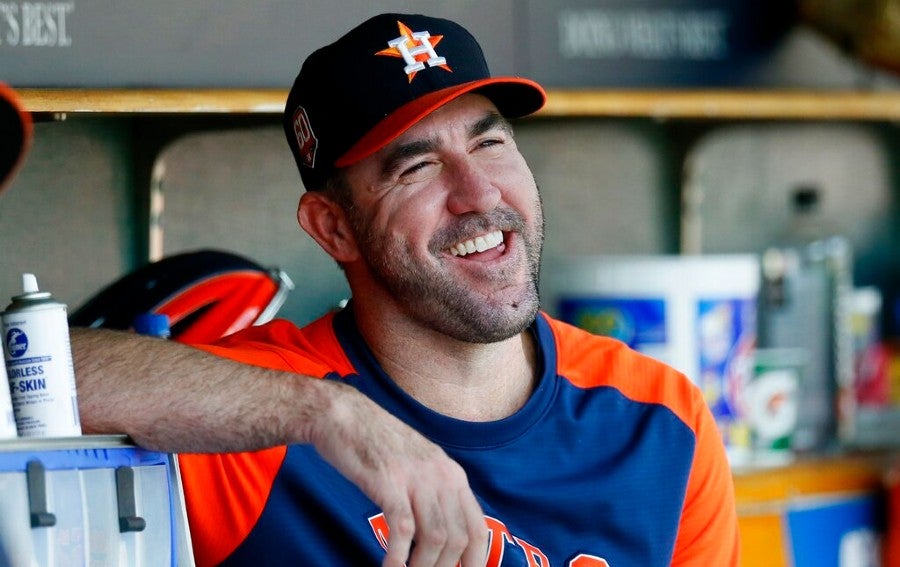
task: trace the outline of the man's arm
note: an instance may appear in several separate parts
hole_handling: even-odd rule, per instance
[[[692,469],[690,475],[673,559],[671,567],[687,567],[712,565],[730,567],[740,565],[740,536],[738,524],[732,474],[721,436],[711,413],[702,397],[698,396],[697,405],[699,410],[695,430],[697,441]]]
[[[80,411],[84,433],[126,433],[142,447],[169,452],[225,452],[254,450],[282,444],[309,443],[330,463],[382,508],[391,530],[391,543],[384,566],[417,565],[453,564],[462,557],[463,565],[483,565],[487,536],[483,515],[469,487],[464,471],[439,448],[352,388],[335,381],[315,379],[238,363],[178,343],[118,331],[71,329],[71,336]],[[417,544],[409,557],[413,538]]]

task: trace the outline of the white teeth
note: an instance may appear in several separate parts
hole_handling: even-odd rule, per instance
[[[502,232],[498,230],[455,245],[450,247],[449,252],[455,256],[464,256],[471,253],[478,252],[482,252],[498,246],[503,242],[503,237]]]

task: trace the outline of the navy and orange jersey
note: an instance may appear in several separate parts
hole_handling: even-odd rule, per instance
[[[530,328],[539,346],[542,375],[529,401],[518,411],[504,420],[482,423],[462,421],[433,412],[406,394],[381,369],[356,328],[350,309],[326,316],[302,329],[282,320],[241,331],[208,350],[243,362],[348,382],[440,446],[466,470],[470,484],[483,509],[491,539],[486,566],[624,567],[737,565],[738,535],[731,474],[720,436],[700,391],[681,374],[608,338],[595,336],[541,314]],[[199,565],[279,565],[284,564],[347,565],[381,564],[390,531],[379,508],[307,445],[291,445],[257,452],[179,456],[196,559]]]

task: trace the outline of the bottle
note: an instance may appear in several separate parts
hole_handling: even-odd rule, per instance
[[[171,337],[171,330],[168,315],[149,312],[138,315],[135,319],[132,326],[134,332],[144,335],[167,339]]]
[[[795,188],[791,196],[792,216],[787,231],[763,253],[759,319],[759,348],[800,348],[807,354],[798,389],[796,430],[792,438],[793,448],[799,451],[820,451],[832,447],[837,441],[852,439],[855,416],[855,398],[853,394],[853,346],[849,320],[849,298],[853,288],[852,265],[852,248],[848,240],[835,229],[821,211],[821,195],[818,187],[805,185]]]
[[[5,360],[18,435],[22,437],[57,437],[78,436],[82,434],[77,404],[76,387],[65,305],[55,300],[48,292],[40,291],[34,274],[22,274],[22,294],[15,296],[2,315]]]

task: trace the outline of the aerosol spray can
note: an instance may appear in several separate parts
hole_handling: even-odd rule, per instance
[[[22,274],[23,293],[12,298],[12,302],[2,314],[4,352],[14,413],[19,437],[64,437],[81,435],[74,373],[69,336],[66,306],[52,298],[49,292],[40,292],[34,274]]]

